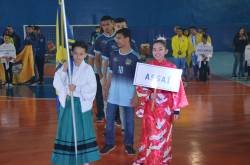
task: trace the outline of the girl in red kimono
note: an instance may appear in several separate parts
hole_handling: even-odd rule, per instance
[[[180,88],[178,93],[173,92],[161,90],[156,90],[156,92],[152,89],[139,86],[136,88],[139,99],[139,105],[136,109],[136,115],[140,118],[142,118],[142,131],[140,144],[139,151],[137,159],[132,165],[169,165],[171,161],[172,157],[172,139],[173,123],[175,119],[178,119],[180,109],[188,105],[188,101],[187,100],[182,82],[176,82],[180,84]],[[176,66],[165,59],[165,55],[167,54],[166,41],[161,39],[159,39],[154,42],[153,47],[153,52],[154,60],[148,62],[149,64],[167,67],[172,68],[176,68]]]

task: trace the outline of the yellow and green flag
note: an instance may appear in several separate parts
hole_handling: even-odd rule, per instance
[[[63,13],[61,0],[58,0],[57,16],[56,23],[56,46],[57,50],[56,55],[56,62],[57,66],[60,64],[65,63],[63,62],[67,61],[67,55],[65,42],[64,25]],[[71,50],[71,46],[75,41],[73,36],[73,32],[69,24],[68,20],[66,21],[67,27],[68,37],[69,47]]]

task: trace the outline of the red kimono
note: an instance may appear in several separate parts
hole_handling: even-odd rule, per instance
[[[136,109],[136,115],[140,118],[142,118],[142,131],[140,144],[139,151],[137,159],[134,163],[134,165],[138,165],[142,164],[147,165],[168,165],[172,158],[172,135],[174,115],[174,111],[180,111],[180,108],[187,106],[188,102],[186,96],[182,82],[180,82],[180,88],[178,93],[161,90],[156,90],[156,98],[154,102],[150,97],[154,90],[152,89],[138,86],[136,88],[139,99],[139,105]],[[172,68],[176,68],[176,66],[166,60],[160,63],[156,59],[148,63],[150,64]],[[152,110],[152,104],[155,104],[153,111]]]

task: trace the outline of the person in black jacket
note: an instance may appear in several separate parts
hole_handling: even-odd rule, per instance
[[[12,26],[7,26],[6,29],[7,33],[8,31],[8,35],[10,35],[13,40],[15,48],[18,54],[20,51],[21,45],[21,41],[19,36],[15,33],[14,28]]]
[[[243,65],[244,61],[244,54],[245,48],[248,42],[248,37],[246,32],[244,28],[242,27],[241,27],[239,32],[235,35],[233,42],[234,48],[234,56],[235,60],[234,61],[232,77],[238,77],[236,76],[243,77],[244,77],[244,69]],[[238,67],[239,65],[238,75],[236,74]]]
[[[41,30],[39,26],[35,26],[34,28],[35,40],[34,49],[33,51],[35,55],[35,64],[37,68],[39,77],[38,82],[39,80],[39,84],[43,84],[44,78],[44,66],[45,62],[46,46],[46,41],[44,36],[41,32]]]
[[[26,36],[24,41],[24,45],[32,45],[32,47],[35,39],[34,31],[34,27],[30,25],[26,27]]]

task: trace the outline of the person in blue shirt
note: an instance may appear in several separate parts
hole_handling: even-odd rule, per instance
[[[100,26],[103,32],[96,40],[94,45],[93,48],[94,53],[90,54],[89,55],[88,63],[89,63],[93,68],[95,63],[96,74],[97,84],[98,85],[97,90],[96,100],[97,102],[97,121],[98,123],[103,121],[102,119],[104,118],[103,111],[105,110],[104,105],[104,101],[102,95],[103,95],[102,88],[104,88],[100,86],[102,79],[103,84],[105,84],[107,79],[107,73],[108,63],[103,59],[102,58],[104,52],[106,48],[106,45],[109,40],[113,39],[115,32],[114,34],[114,29],[113,18],[109,16],[103,16],[100,21]]]
[[[107,59],[109,58],[110,54],[114,51],[118,50],[119,48],[116,43],[115,38],[113,38],[109,40],[106,45],[106,48],[103,54],[102,58]],[[127,20],[124,18],[119,17],[114,20],[114,27],[115,31],[117,31],[124,28],[128,28]],[[131,47],[135,52],[139,52],[139,50],[136,44],[135,40],[131,39]]]
[[[102,58],[108,61],[111,54],[119,49],[119,48],[116,41],[115,42],[115,38],[111,39],[110,39],[106,45],[106,48],[103,54]],[[128,24],[126,19],[124,18],[119,17],[114,20],[114,27],[115,31],[117,31],[124,28],[128,28]],[[119,111],[116,111],[116,123],[119,127],[121,124],[122,131],[124,134],[124,115],[123,110],[121,107]],[[135,41],[132,38],[131,41],[131,48],[136,52],[138,52],[139,51]]]
[[[129,29],[125,28],[116,31],[116,39],[119,49],[115,51],[111,55],[109,59],[109,78],[107,84],[107,88],[105,88],[104,95],[107,99],[106,123],[105,138],[105,146],[101,149],[100,154],[107,154],[115,148],[115,131],[114,124],[116,111],[120,105],[124,110],[125,130],[124,140],[123,142],[125,146],[125,151],[130,155],[136,154],[133,148],[134,140],[134,111],[133,107],[135,106],[136,99],[137,99],[135,91],[135,86],[133,85],[133,81],[137,62],[139,61],[139,57],[137,53],[131,48],[131,33]]]
[[[103,78],[104,83],[106,82],[107,74],[108,63],[104,61],[106,60],[101,58],[104,56],[103,55],[106,50],[106,46],[108,42],[108,41],[113,39],[115,34],[114,27],[113,18],[109,16],[103,16],[101,19],[101,20],[100,24],[103,31],[102,35],[99,36],[96,41],[94,46],[95,58],[96,65],[97,71],[101,80]]]

